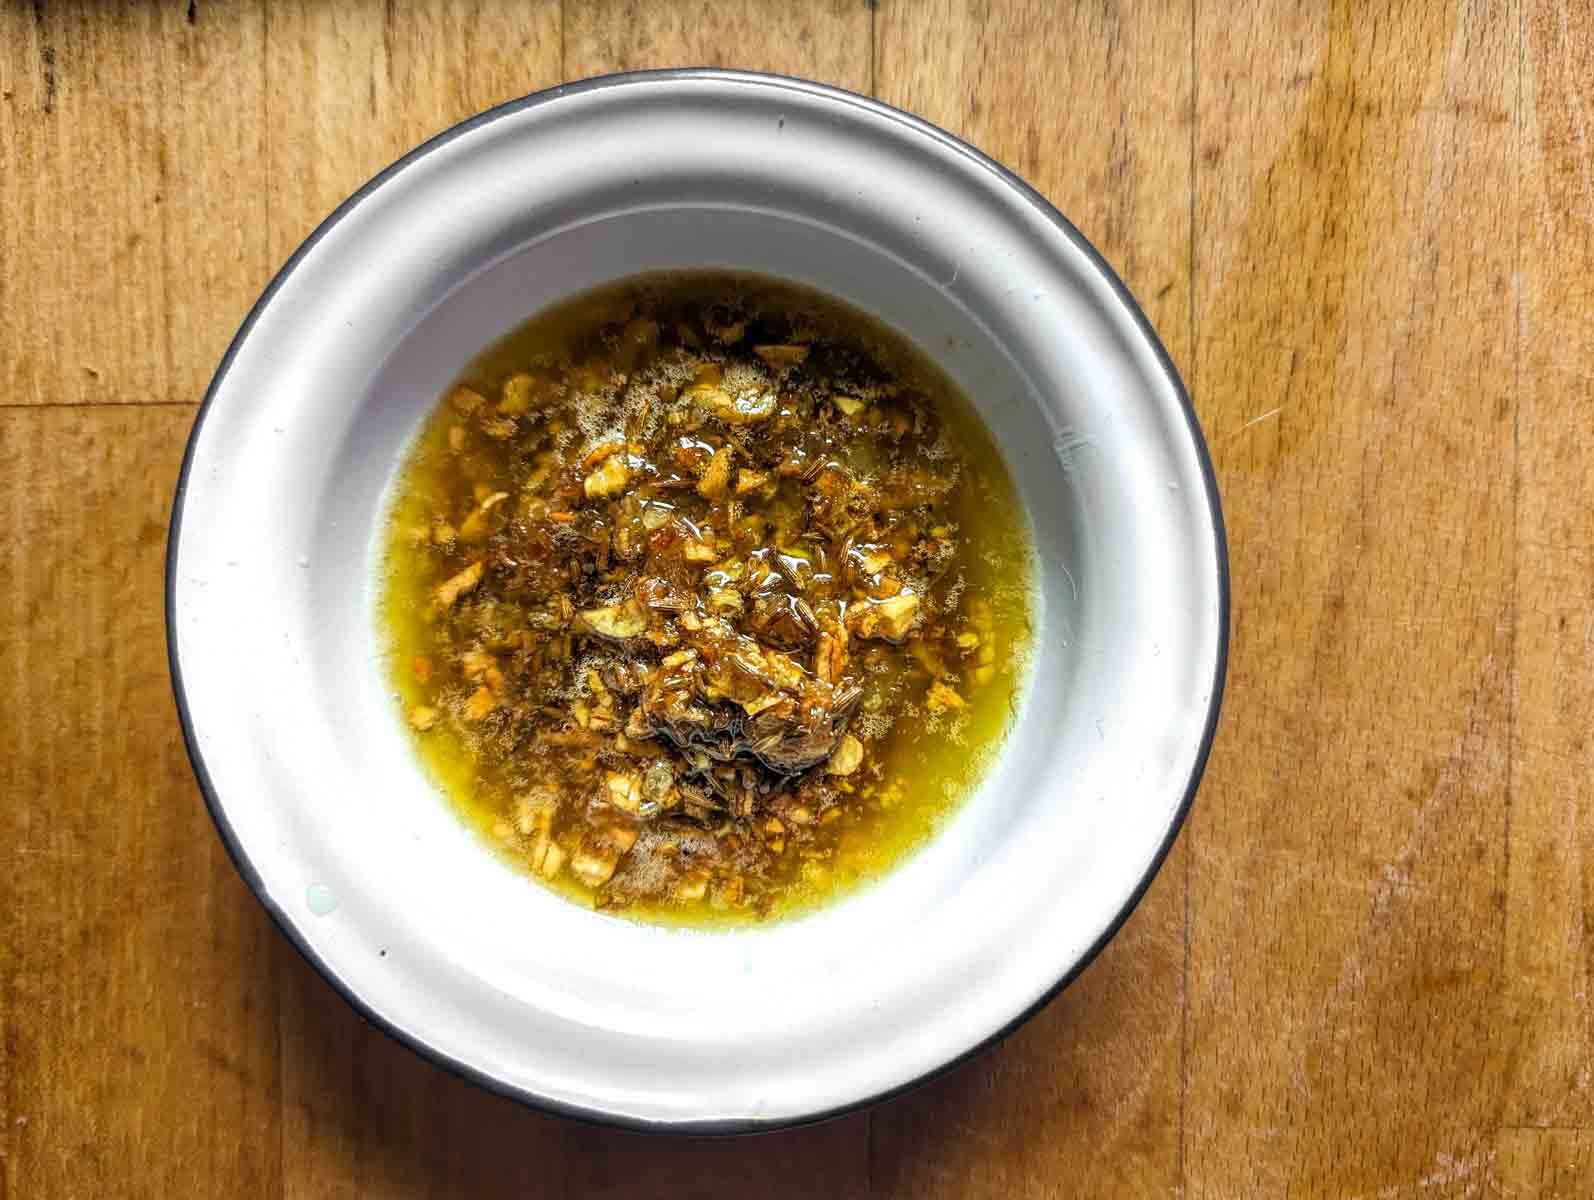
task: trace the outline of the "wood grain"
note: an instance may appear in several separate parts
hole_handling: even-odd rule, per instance
[[[870,5],[842,0],[802,0],[792,3],[772,3],[767,0],[729,0],[709,6],[649,3],[644,0],[586,0],[566,6],[565,69],[569,78],[619,71],[661,67],[696,66],[732,67],[802,76],[863,92],[871,88]]]
[[[0,478],[8,533],[0,553],[5,583],[0,636],[5,719],[0,722],[0,905],[5,1033],[3,1194],[10,1197],[189,1194],[201,1178],[219,1195],[272,1195],[279,1191],[276,1005],[268,967],[278,937],[226,858],[197,794],[171,706],[164,662],[161,565],[171,487],[193,410],[185,407],[65,409],[0,411]]]
[[[45,4],[0,5],[0,404],[196,402],[248,305],[266,281],[262,19],[259,0],[197,4],[191,21],[179,5]]]
[[[1194,819],[1185,1155],[1187,1195],[1428,1195],[1421,1182],[1451,1163],[1450,1195],[1480,1186],[1499,1120],[1504,1066],[1498,1035],[1513,655],[1514,247],[1516,11],[1479,5],[1367,7],[1342,4],[1264,7],[1240,23],[1222,6],[1197,6],[1196,397],[1224,485],[1234,577],[1233,647],[1224,727]]]
[[[267,23],[266,57],[271,259],[279,265],[343,199],[402,154],[456,122],[494,105],[559,82],[562,24],[558,0],[515,4],[499,0],[431,0],[399,6],[379,0],[325,3],[320,0],[271,0]]]
[[[1594,1133],[1585,1130],[1512,1128],[1501,1132],[1497,1157],[1487,1181],[1491,1193],[1502,1197],[1541,1200],[1584,1200],[1594,1193]]]
[[[1586,13],[1558,3],[1528,3],[1524,26],[1518,238],[1520,363],[1518,454],[1516,679],[1506,966],[1510,1062],[1507,1120],[1520,1125],[1590,1125],[1594,1112],[1594,1035],[1589,990],[1594,948],[1588,929],[1594,906],[1594,841],[1588,792],[1594,769],[1589,717],[1594,711],[1594,517],[1586,498],[1590,464],[1594,464],[1594,151],[1594,106],[1588,86],[1594,75],[1594,36]]]
[[[1046,3],[1030,0],[590,2],[211,0],[130,6],[45,0],[0,10],[0,699],[0,1197],[792,1196],[1579,1197],[1594,1195],[1594,1046],[1589,712],[1594,709],[1594,153],[1594,29],[1583,6],[1551,0],[1447,5]],[[968,137],[1029,177],[1099,245],[1142,299],[1191,386],[1221,474],[1234,570],[1233,660],[1223,728],[1191,825],[1135,916],[1083,979],[998,1050],[874,1112],[771,1138],[712,1143],[617,1134],[526,1111],[430,1066],[364,1024],[274,931],[225,858],[193,786],[167,692],[160,588],[165,515],[194,400],[268,275],[342,198],[403,151],[462,117],[565,76],[695,62],[780,70],[871,89]]]
[[[1041,2],[996,6],[967,0],[881,5],[875,22],[878,95],[948,128],[1018,170],[1083,229],[1142,298],[1177,362],[1190,362],[1190,10],[1153,2],[1067,8]],[[1068,1181],[1088,1180],[1099,1194],[1170,1195],[1179,1185],[1186,846],[1180,844],[1130,922],[1081,980],[1004,1046],[958,1070],[951,1078],[875,1112],[875,1178],[881,1196],[1043,1196]],[[1064,95],[1092,97],[1089,104],[1059,102]]]

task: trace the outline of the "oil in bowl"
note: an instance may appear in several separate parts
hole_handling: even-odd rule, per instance
[[[378,616],[392,686],[422,763],[462,816],[530,877],[583,905],[653,923],[705,926],[763,921],[808,911],[886,872],[928,839],[978,783],[1011,724],[1027,672],[1034,614],[1033,542],[1004,460],[970,402],[923,353],[873,318],[809,289],[745,274],[693,272],[637,276],[548,309],[480,356],[438,405],[406,455],[388,509]]]

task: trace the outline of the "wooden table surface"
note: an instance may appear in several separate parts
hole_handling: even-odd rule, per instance
[[[1556,1],[1277,4],[911,0],[240,1],[129,5],[37,0],[0,6],[0,950],[0,1197],[203,1196],[1423,1197],[1594,1196],[1594,1029],[1590,1003],[1594,664],[1594,10]],[[632,67],[701,63],[782,70],[872,93],[959,132],[1032,180],[1095,241],[1141,298],[1190,386],[1221,477],[1234,573],[1232,665],[1221,731],[1191,822],[1133,919],[1078,983],[999,1048],[910,1096],[817,1128],[729,1143],[640,1138],[533,1114],[457,1080],[367,1028],[273,929],[212,834],[181,746],[163,655],[162,566],[169,498],[196,404],[234,329],[275,269],[338,200],[398,154],[459,118],[561,79]]]

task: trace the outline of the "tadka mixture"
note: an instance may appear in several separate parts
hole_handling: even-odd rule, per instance
[[[813,293],[743,275],[643,276],[551,310],[484,355],[442,402],[409,455],[392,507],[381,612],[395,685],[422,758],[464,813],[533,876],[592,906],[671,924],[760,919],[809,907],[893,866],[968,791],[1007,727],[1023,679],[1031,624],[1031,546],[1006,468],[980,420],[935,367],[874,321]]]

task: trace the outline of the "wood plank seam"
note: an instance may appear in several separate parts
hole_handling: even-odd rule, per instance
[[[1518,535],[1518,516],[1521,511],[1521,471],[1520,434],[1523,397],[1522,364],[1523,353],[1522,220],[1524,158],[1526,150],[1526,127],[1524,102],[1526,0],[1517,0],[1515,104],[1513,123],[1515,157],[1513,179],[1513,339],[1511,505],[1512,535]],[[1520,704],[1518,645],[1521,616],[1520,600],[1521,544],[1519,535],[1511,537],[1510,633],[1507,646],[1509,690],[1506,717],[1506,761],[1501,864],[1500,895],[1510,896],[1513,845],[1512,828],[1516,798],[1515,763],[1518,751],[1518,723]],[[1500,978],[1505,979],[1510,966],[1511,938],[1503,934],[1500,940]]]

